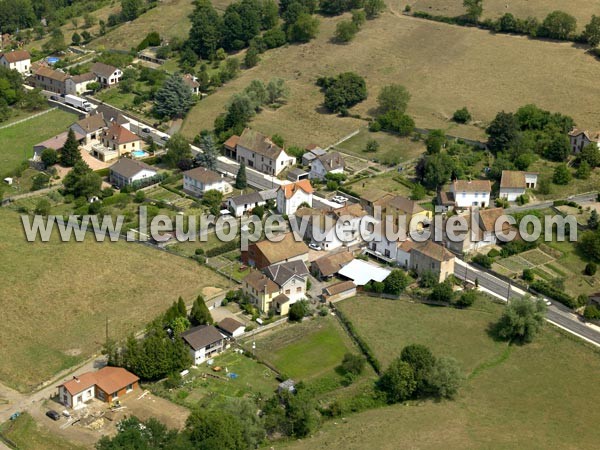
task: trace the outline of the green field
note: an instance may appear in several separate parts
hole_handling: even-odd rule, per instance
[[[52,433],[44,427],[36,423],[34,419],[27,413],[22,413],[16,420],[7,422],[0,426],[0,433],[7,439],[16,444],[19,450],[81,450],[83,447],[78,446]]]
[[[262,335],[256,339],[256,354],[274,366],[288,377],[298,380],[311,380],[323,376],[330,375],[336,367],[340,364],[345,353],[354,350],[351,342],[341,327],[333,317],[320,317],[297,324],[291,324],[283,329]]]
[[[121,338],[139,330],[181,295],[189,303],[199,293],[209,296],[228,284],[224,278],[190,260],[177,257],[134,243],[96,243],[91,237],[80,243],[62,243],[55,239],[48,243],[30,243],[25,240],[18,215],[3,208],[0,212],[0,252],[3,258],[3,265],[0,274],[0,306],[4,323],[0,330],[0,381],[22,391],[27,391],[61,371],[98,352],[105,339],[105,331],[107,319],[110,337]]]
[[[502,307],[498,305],[477,303],[474,309],[462,310],[435,308],[413,303],[359,297],[341,302],[337,305],[351,318],[357,330],[369,343],[380,359],[387,363],[407,344],[415,342],[426,344],[438,355],[449,355],[458,359],[469,377],[455,401],[417,402],[371,410],[328,423],[311,438],[290,444],[288,448],[307,449],[342,448],[351,450],[369,448],[383,449],[414,448],[424,449],[507,448],[564,448],[591,449],[597,447],[600,431],[596,425],[600,419],[600,393],[594,385],[600,370],[600,353],[579,341],[565,335],[548,325],[534,343],[524,346],[507,347],[506,343],[496,343],[486,333],[487,326],[498,318]]]
[[[31,157],[33,153],[33,146],[38,143],[48,139],[67,130],[68,126],[79,119],[77,116],[57,109],[19,124],[0,130],[0,169],[2,173],[7,173],[15,169],[23,161]]]

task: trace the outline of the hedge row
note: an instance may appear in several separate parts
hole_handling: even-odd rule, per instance
[[[207,250],[204,254],[208,257],[212,257],[220,255],[238,249],[240,245],[240,240],[232,240],[221,245]]]
[[[381,373],[381,364],[374,354],[369,346],[357,332],[352,322],[347,318],[343,312],[336,308],[335,311],[340,320],[359,347],[362,352],[366,357],[367,361],[373,368],[378,375],[382,374]]]
[[[570,308],[576,308],[577,304],[576,299],[546,282],[542,280],[536,280],[529,286],[534,290],[555,300],[561,303]]]

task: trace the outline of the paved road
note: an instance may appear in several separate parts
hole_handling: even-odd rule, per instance
[[[454,273],[460,279],[464,280],[466,275],[469,281],[474,282],[476,278],[480,287],[492,292],[497,296],[506,300],[508,294],[510,298],[519,298],[525,296],[525,292],[490,274],[480,270],[457,259]],[[557,302],[553,301],[547,312],[547,320],[559,326],[573,334],[590,342],[597,346],[600,346],[600,332],[588,325],[568,308]]]
[[[512,213],[535,210],[548,208],[553,206],[555,200],[547,201],[536,203],[529,204],[521,206],[517,206],[505,209],[505,213]],[[594,191],[587,193],[579,194],[570,196],[562,200],[568,201],[581,202],[592,202],[597,200],[598,192]]]

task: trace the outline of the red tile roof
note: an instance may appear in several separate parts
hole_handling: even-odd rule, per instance
[[[30,59],[31,58],[30,53],[24,50],[15,50],[17,51],[13,51],[4,53],[0,53],[0,57],[4,57],[9,63],[13,63]]]
[[[280,189],[283,190],[285,198],[288,199],[292,198],[295,193],[299,190],[301,190],[309,194],[314,191],[311,184],[309,180],[305,179],[297,182],[285,185],[280,186]]]
[[[126,387],[139,381],[139,377],[124,369],[119,367],[113,367],[107,366],[96,372],[88,372],[72,379],[59,386],[63,386],[71,395],[75,395],[93,386],[96,386],[108,394],[112,394]]]

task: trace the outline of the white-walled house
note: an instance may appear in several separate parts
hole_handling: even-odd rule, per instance
[[[446,223],[450,223],[453,227],[455,224],[457,230],[460,218],[464,219],[468,228],[466,231],[455,231],[456,237],[451,240],[447,233],[443,232],[443,236],[445,245],[449,250],[459,254],[465,254],[491,246],[499,244],[498,237],[495,229],[496,223],[500,217],[504,214],[504,208],[499,208],[481,209],[475,208],[468,213],[461,216],[454,216],[447,218]],[[501,231],[505,233],[509,231],[510,225],[506,222],[502,223]]]
[[[184,192],[197,197],[201,197],[206,191],[215,190],[224,193],[230,192],[232,189],[231,185],[218,173],[203,167],[197,167],[183,173],[183,188]]]
[[[571,148],[573,153],[578,153],[585,147],[591,143],[596,144],[600,149],[600,131],[590,132],[586,130],[582,130],[575,128],[568,133]]]
[[[217,330],[217,328],[211,325],[200,325],[182,333],[181,337],[188,346],[190,354],[196,366],[215,356],[225,350],[225,343],[226,339],[224,335]]]
[[[92,73],[94,73],[96,77],[98,82],[104,87],[110,87],[119,83],[121,78],[123,74],[119,68],[99,62],[95,62],[90,69]]]
[[[489,180],[455,180],[451,185],[450,190],[454,197],[455,206],[459,208],[469,208],[475,206],[483,208],[488,207],[490,203],[491,189],[491,184]]]
[[[251,211],[258,206],[265,206],[268,200],[272,200],[276,199],[276,195],[275,190],[266,190],[259,192],[255,192],[234,197],[229,198],[227,201],[227,207],[235,217],[240,217],[244,214]]]
[[[20,74],[25,75],[29,74],[31,71],[31,57],[28,51],[21,50],[9,51],[11,52],[0,53],[0,65],[9,69],[18,71]]]
[[[293,215],[302,204],[307,204],[310,208],[312,204],[313,189],[309,180],[299,180],[301,181],[280,186],[277,190],[277,210],[280,214]]]
[[[77,134],[85,136],[84,144],[89,144],[95,141],[99,141],[101,137],[101,132],[107,128],[108,128],[108,124],[102,113],[94,113],[96,114],[91,114],[85,118],[74,123],[69,127]]]
[[[140,161],[127,158],[121,158],[110,167],[110,180],[112,184],[121,187],[127,186],[137,181],[147,180],[157,175],[157,170],[153,167]]]
[[[235,338],[239,337],[243,335],[245,331],[245,325],[230,317],[227,317],[218,323],[218,327],[222,332],[231,337]]]
[[[499,197],[511,201],[516,201],[519,196],[524,195],[527,189],[535,189],[537,186],[538,174],[536,173],[519,171],[513,171],[503,170],[500,185]]]
[[[91,72],[82,74],[71,76],[67,78],[65,82],[66,94],[75,95],[80,95],[87,91],[88,91],[88,85],[91,83],[96,82],[96,75]]]
[[[327,173],[337,174],[338,173],[343,174],[345,165],[344,159],[340,153],[335,151],[332,151],[316,157],[310,164],[311,169],[309,175],[310,179],[324,179]]]
[[[234,159],[239,162],[244,162],[246,166],[259,171],[263,173],[276,176],[287,168],[293,166],[296,162],[296,158],[287,154],[282,148],[278,146],[268,137],[257,131],[246,128],[239,137],[233,136],[225,142],[224,146],[226,151],[226,155]]]

